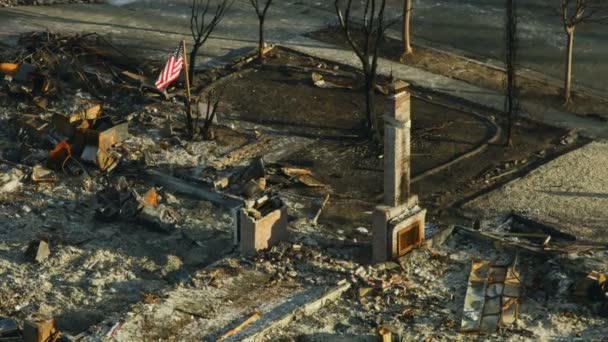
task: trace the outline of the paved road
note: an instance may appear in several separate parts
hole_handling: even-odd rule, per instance
[[[424,41],[440,47],[453,48],[473,54],[469,57],[478,58],[502,59],[504,51],[504,25],[505,17],[504,0],[413,0],[412,19],[412,34]],[[520,63],[525,67],[559,78],[563,77],[566,38],[558,12],[559,0],[524,0],[518,2],[518,33],[520,52]],[[608,26],[589,24],[580,26],[575,37],[575,49],[574,81],[599,90],[608,90]],[[386,13],[397,14],[401,12],[402,0],[386,0],[390,10]],[[315,1],[313,6],[321,7],[329,11],[333,11],[333,1]]]
[[[78,5],[43,7],[21,7],[9,9],[0,9],[0,39],[33,29],[57,29],[73,31],[95,31],[111,34],[116,40],[158,59],[177,41],[188,34],[189,0],[142,0],[138,1],[122,0],[109,0],[122,6],[98,5]],[[437,46],[457,49],[481,58],[501,59],[502,51],[504,13],[503,0],[414,0],[413,20],[413,34],[420,40]],[[557,6],[558,0],[520,0],[519,16],[521,61],[522,65],[558,78],[562,78],[564,45],[565,39],[560,20],[554,8],[548,8],[546,2]],[[335,21],[332,0],[281,0],[270,8],[268,23],[269,39],[280,42],[295,36],[327,25]],[[579,27],[576,38],[574,81],[600,90],[607,90],[608,68],[608,26],[589,25]],[[227,58],[256,44],[256,19],[247,0],[237,0],[229,15],[215,34],[204,52],[207,57],[223,56]],[[401,0],[388,0],[390,14],[400,14]]]

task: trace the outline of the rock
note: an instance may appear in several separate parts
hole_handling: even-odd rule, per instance
[[[165,265],[162,269],[161,271],[163,275],[166,275],[170,273],[178,270],[182,268],[183,264],[182,260],[177,256],[173,255],[168,255],[167,257],[167,261]]]
[[[356,228],[356,231],[361,234],[363,235],[367,235],[369,234],[369,230],[367,228],[363,227],[360,227]]]
[[[578,134],[575,132],[571,132],[561,138],[560,140],[560,144],[563,145],[570,145],[575,143],[578,137]]]
[[[90,285],[94,287],[101,287],[105,285],[105,281],[103,278],[99,277],[100,278],[92,278],[90,281]]]
[[[180,201],[173,195],[169,193],[164,193],[165,201],[166,199],[167,204],[174,205],[180,204]]]
[[[358,289],[358,293],[359,297],[364,297],[370,294],[373,290],[373,288],[371,287],[362,287]]]
[[[355,275],[361,277],[359,278],[363,278],[367,276],[367,273],[364,267],[362,266],[360,266],[360,267],[356,269],[354,273]]]
[[[18,189],[22,185],[21,180],[23,176],[23,172],[17,169],[14,169],[6,173],[0,172],[0,193],[9,193],[13,192]]]

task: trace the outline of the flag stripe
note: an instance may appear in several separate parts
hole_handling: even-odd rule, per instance
[[[171,83],[178,78],[183,68],[183,53],[181,44],[169,57],[165,66],[164,67],[155,83],[156,87],[160,90],[164,89]]]

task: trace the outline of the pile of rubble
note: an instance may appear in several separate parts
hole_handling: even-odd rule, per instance
[[[176,196],[179,191],[158,186],[153,180],[146,183],[142,174],[154,167],[171,172],[165,167],[196,167],[203,161],[212,160],[234,146],[218,146],[214,141],[191,141],[181,138],[180,115],[183,111],[183,102],[166,100],[166,96],[150,86],[147,75],[156,75],[156,68],[141,61],[135,63],[97,35],[65,36],[44,32],[24,36],[16,47],[0,51],[0,214],[0,260],[3,282],[0,288],[0,316],[48,325],[48,317],[54,318],[54,326],[64,334],[77,333],[102,320],[109,314],[126,310],[129,304],[141,300],[143,294],[186,281],[190,272],[219,258],[232,249],[233,216],[206,203]],[[16,333],[11,321],[0,321],[0,339]],[[169,124],[166,113],[174,113],[173,135],[157,129]],[[18,326],[23,337],[27,334],[25,323]],[[57,337],[53,329],[45,329],[52,338]],[[157,172],[165,180],[174,178]]]
[[[318,221],[333,191],[309,169],[263,159],[276,142],[256,131],[243,133],[227,127],[220,128],[238,137],[236,144],[187,139],[183,121],[165,113],[184,113],[183,91],[172,89],[173,97],[157,91],[148,80],[158,69],[145,63],[135,63],[97,35],[66,37],[49,33],[37,33],[23,37],[18,50],[0,53],[0,93],[0,172],[0,216],[7,223],[0,227],[0,316],[12,317],[0,320],[0,339],[56,340],[69,334],[115,336],[125,323],[128,329],[142,330],[141,325],[125,322],[138,315],[127,310],[155,311],[163,317],[159,324],[182,324],[166,306],[178,291],[183,300],[195,292],[207,299],[212,292],[215,301],[206,309],[232,305],[226,318],[182,309],[196,337],[209,331],[195,331],[201,325],[223,331],[223,338],[237,338],[256,322],[269,320],[266,339],[305,337],[358,336],[412,339],[456,339],[459,333],[492,334],[501,339],[519,338],[600,337],[608,315],[607,251],[604,245],[583,243],[553,227],[559,223],[544,223],[516,213],[507,220],[438,229],[425,221],[425,211],[409,191],[409,95],[405,84],[396,83],[399,96],[388,97],[397,116],[387,118],[386,135],[400,138],[385,145],[385,205],[370,213],[373,229],[356,228],[352,239],[320,229]],[[245,299],[250,274],[257,276],[257,293],[280,289],[282,298],[293,304],[289,296],[329,288],[335,303],[327,305],[324,297],[304,306],[317,313],[282,315],[276,328],[262,298],[255,298],[257,309],[228,330],[218,324],[232,321],[242,303],[230,301],[225,287],[242,292],[236,298]],[[314,213],[301,214],[302,206],[286,196],[296,188],[315,200]],[[165,335],[172,331],[162,325]]]
[[[558,256],[541,255],[476,237],[456,228],[441,245],[437,240],[428,247],[417,250],[398,260],[370,266],[356,262],[348,252],[331,256],[314,248],[298,245],[277,247],[256,260],[256,267],[271,273],[275,279],[297,279],[302,283],[331,284],[343,279],[352,284],[351,290],[340,299],[289,325],[275,330],[265,339],[294,338],[298,340],[311,341],[349,336],[357,339],[373,341],[383,330],[405,339],[455,339],[461,334],[490,334],[506,340],[521,338],[568,338],[599,339],[606,334],[606,306],[608,302],[608,284],[605,279],[606,264],[602,272],[591,271],[586,275],[586,263],[581,259],[573,265]],[[566,259],[591,257],[575,253],[568,255]],[[592,256],[601,259],[607,257],[604,250]]]

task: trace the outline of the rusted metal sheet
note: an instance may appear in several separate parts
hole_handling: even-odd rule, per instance
[[[490,333],[494,332],[499,328],[507,327],[513,324],[518,318],[519,303],[522,290],[522,284],[520,275],[517,269],[517,259],[507,265],[492,265],[489,261],[479,260],[473,260],[471,266],[461,325],[461,332],[479,332]]]

